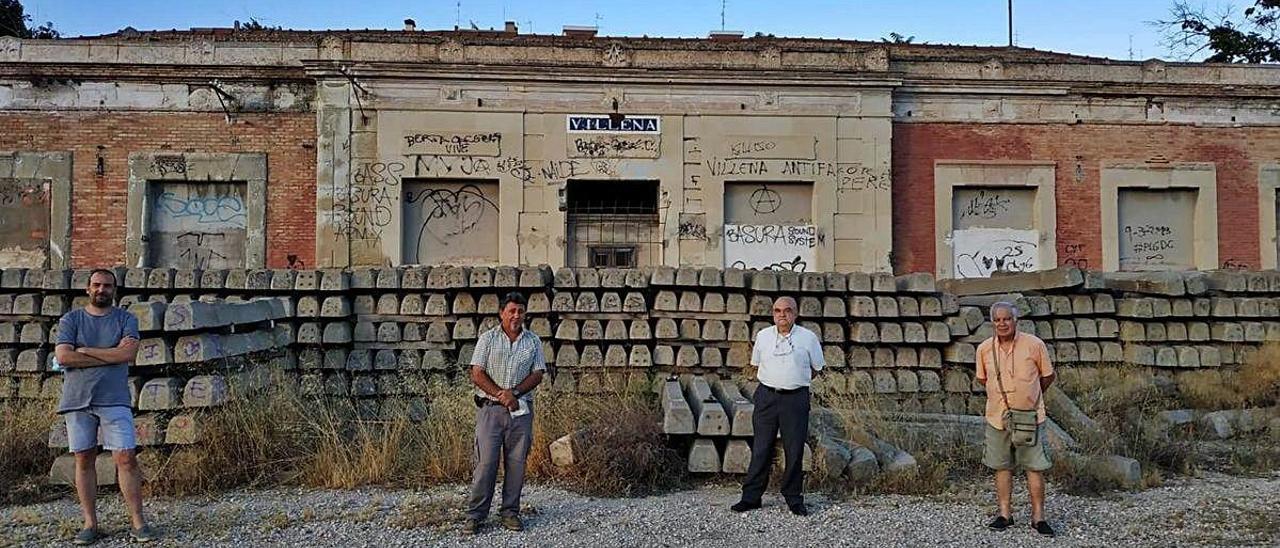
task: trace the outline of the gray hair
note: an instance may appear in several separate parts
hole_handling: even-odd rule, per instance
[[[1020,313],[1016,305],[1006,301],[1001,301],[991,304],[989,312],[989,319],[994,322],[995,316],[997,310],[1007,310],[1015,321],[1019,319]]]

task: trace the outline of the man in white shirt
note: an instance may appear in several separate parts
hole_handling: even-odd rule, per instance
[[[750,364],[756,369],[759,385],[754,395],[752,456],[740,501],[730,508],[735,512],[744,512],[760,508],[762,496],[768,484],[775,441],[780,428],[785,461],[781,491],[789,509],[795,515],[804,516],[808,513],[803,501],[803,472],[801,464],[808,428],[811,380],[825,365],[820,338],[812,331],[796,324],[797,302],[789,297],[781,297],[774,302],[772,312],[775,325],[757,333]]]

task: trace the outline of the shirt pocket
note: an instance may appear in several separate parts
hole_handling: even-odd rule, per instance
[[[1027,358],[1020,361],[1014,372],[1014,376],[1018,381],[1027,382],[1037,381],[1039,377],[1039,368],[1036,361],[1032,358]]]

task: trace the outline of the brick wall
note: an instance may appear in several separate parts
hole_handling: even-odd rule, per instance
[[[125,254],[128,155],[134,152],[169,150],[177,152],[265,152],[268,156],[268,173],[266,219],[267,267],[283,268],[288,266],[307,267],[314,265],[315,235],[315,114],[306,113],[237,114],[230,125],[221,113],[138,113],[134,112],[50,113],[29,114],[0,113],[0,150],[73,151],[72,227],[70,260],[73,267],[123,264]],[[95,173],[100,146],[106,172],[100,176]]]
[[[1178,126],[958,124],[896,123],[893,130],[893,176],[894,268],[898,273],[935,270],[934,213],[934,160],[1047,160],[1055,162],[1058,263],[1099,269],[1102,261],[1099,195],[1102,162],[1109,161],[1144,161],[1159,157],[1171,162],[1214,162],[1217,173],[1219,261],[1257,270],[1260,260],[1258,186],[1260,166],[1280,160],[1280,128],[1204,128]],[[1083,180],[1076,181],[1076,162],[1082,167]]]

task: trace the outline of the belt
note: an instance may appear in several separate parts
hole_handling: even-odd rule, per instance
[[[479,396],[473,396],[476,407],[493,406],[502,406],[503,404],[499,401],[481,397]]]
[[[758,385],[764,389],[771,392],[784,395],[789,394],[797,393],[803,391],[808,390],[808,387],[802,387],[791,389],[782,389],[774,388],[763,384]]]

